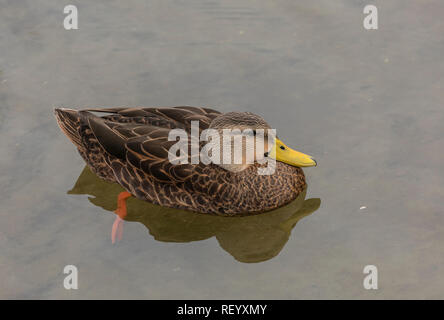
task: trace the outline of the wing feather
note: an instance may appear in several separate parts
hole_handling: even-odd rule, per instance
[[[82,112],[82,116],[90,127],[98,141],[105,151],[114,156],[126,161],[127,165],[140,169],[157,181],[165,183],[181,183],[193,175],[196,164],[183,164],[173,165],[168,158],[170,148],[177,141],[168,141],[169,131],[174,128],[183,128],[189,132],[191,121],[199,121],[200,130],[207,129],[212,120],[221,113],[217,111],[207,108],[183,106],[183,107],[148,108],[113,108],[91,109]],[[101,117],[96,116],[92,112],[111,114]]]

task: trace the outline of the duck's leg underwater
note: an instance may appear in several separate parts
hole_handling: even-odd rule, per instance
[[[116,240],[116,235],[120,241],[122,239],[124,218],[126,217],[127,213],[126,199],[132,196],[129,192],[125,191],[123,191],[118,195],[117,204],[117,208],[114,212],[116,213],[116,217],[112,227],[112,231],[111,235],[112,243],[114,244]]]

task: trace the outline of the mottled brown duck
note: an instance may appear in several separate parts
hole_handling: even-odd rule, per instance
[[[224,129],[250,129],[253,134],[259,129],[271,129],[266,121],[259,116],[248,112],[237,112],[221,113],[208,107],[182,107],[136,108],[112,108],[76,110],[61,108],[55,109],[55,116],[61,129],[75,145],[90,169],[99,177],[109,182],[117,182],[127,191],[119,195],[117,213],[125,214],[125,199],[132,195],[139,199],[163,206],[205,213],[224,215],[249,214],[264,212],[284,205],[295,199],[306,187],[304,173],[300,167],[317,165],[315,161],[309,156],[291,149],[276,138],[272,146],[267,146],[263,158],[269,157],[277,160],[274,173],[270,175],[258,175],[258,168],[264,167],[263,159],[255,158],[252,163],[220,165],[214,163],[206,164],[202,163],[174,164],[168,159],[169,150],[176,142],[168,139],[171,129],[182,129],[189,133],[192,121],[199,121],[199,131],[210,128],[220,131]]]

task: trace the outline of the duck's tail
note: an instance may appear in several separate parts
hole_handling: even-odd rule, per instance
[[[71,109],[63,108],[55,108],[54,113],[58,124],[61,129],[65,134],[77,147],[81,147],[82,145],[80,134],[79,135],[80,119],[79,112],[75,110]]]

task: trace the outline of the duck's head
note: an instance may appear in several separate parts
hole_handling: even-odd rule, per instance
[[[210,123],[210,129],[216,129],[219,133],[220,137],[224,137],[224,129],[231,129],[231,136],[234,138],[228,140],[232,150],[231,154],[232,160],[229,164],[219,164],[224,168],[230,171],[238,172],[244,170],[249,166],[256,161],[260,162],[266,160],[267,157],[293,166],[302,167],[308,167],[317,165],[316,161],[310,156],[290,148],[283,143],[277,136],[275,132],[263,118],[250,112],[228,112],[217,117]],[[235,163],[234,158],[236,144],[231,141],[236,141],[236,138],[242,139],[242,163]],[[254,143],[247,143],[248,137],[254,137]],[[221,149],[225,142],[221,141],[220,145]],[[259,146],[262,144],[263,148]]]

